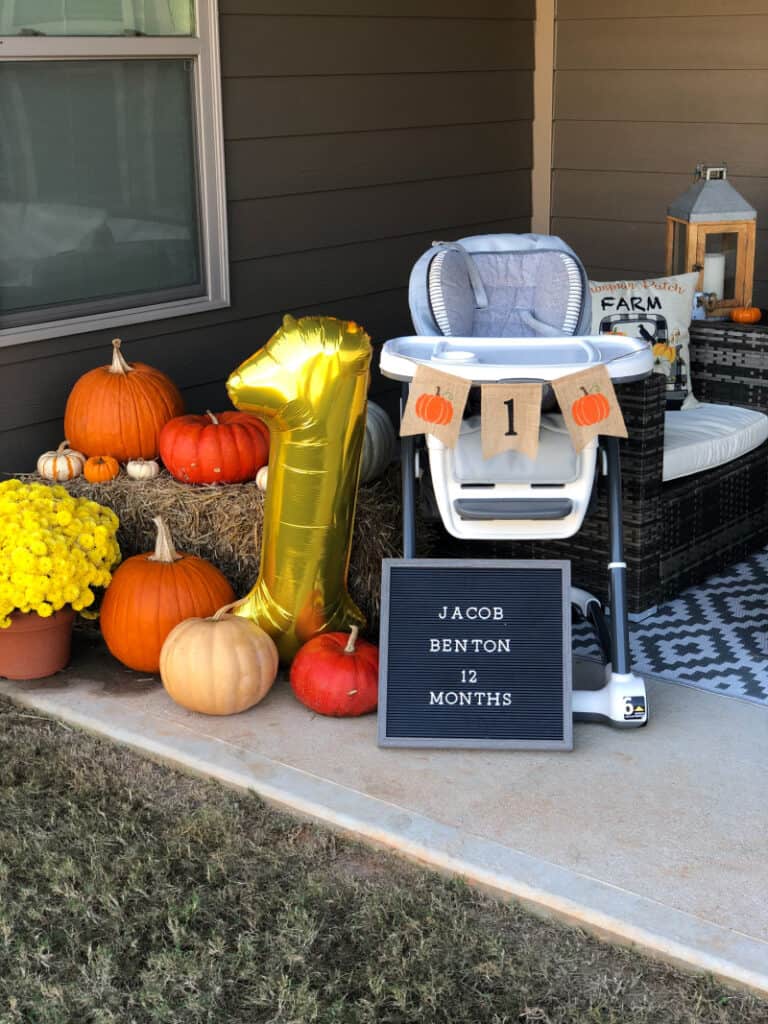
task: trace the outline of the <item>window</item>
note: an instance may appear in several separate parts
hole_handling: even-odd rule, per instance
[[[94,0],[0,0],[0,346],[206,310],[228,304],[227,253],[216,0]]]

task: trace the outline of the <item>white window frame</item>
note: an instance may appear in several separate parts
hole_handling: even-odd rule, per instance
[[[0,330],[0,347],[149,321],[209,311],[230,305],[226,200],[218,16],[218,0],[196,0],[196,36],[0,36],[0,61],[88,60],[174,58],[190,60],[193,70],[193,115],[199,187],[200,244],[205,294],[196,297],[114,311],[72,317]]]

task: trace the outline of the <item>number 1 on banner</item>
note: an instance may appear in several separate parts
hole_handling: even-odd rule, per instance
[[[481,442],[483,458],[490,459],[505,452],[515,451],[531,459],[535,459],[538,448],[542,386],[539,382],[500,384],[492,383],[481,385]]]
[[[517,433],[514,428],[514,398],[511,398],[503,402],[507,409],[508,419],[508,428],[504,436],[517,436]]]

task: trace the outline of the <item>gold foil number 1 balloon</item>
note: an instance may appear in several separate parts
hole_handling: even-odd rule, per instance
[[[301,645],[317,633],[363,625],[366,619],[348,595],[346,583],[363,442],[371,347],[369,337],[359,325],[326,317],[286,318],[263,349],[259,350],[230,376],[226,386],[235,407],[260,416],[270,424],[271,441],[259,577],[236,614],[251,618],[275,639],[282,662],[289,663]]]

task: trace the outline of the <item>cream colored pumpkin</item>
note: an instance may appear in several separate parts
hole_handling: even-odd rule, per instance
[[[212,618],[190,618],[180,623],[170,632],[163,645],[160,656],[160,673],[163,684],[170,697],[188,710],[213,715],[237,714],[259,703],[271,689],[277,675],[278,657],[276,645],[269,635],[249,619],[228,614],[239,602],[222,607]]]
[[[268,480],[268,466],[262,466],[257,472],[255,480],[258,488],[261,492],[266,492]]]
[[[55,451],[49,451],[42,454],[37,461],[37,472],[43,478],[56,481],[64,481],[73,479],[81,475],[86,459],[84,454],[69,448],[69,442],[65,439]]]
[[[362,455],[360,482],[365,483],[372,481],[383,475],[397,453],[397,440],[392,422],[384,409],[369,400],[367,406],[366,427]]]
[[[127,462],[126,467],[127,474],[131,479],[138,480],[146,480],[153,479],[159,475],[160,471],[160,466],[156,460],[135,459]]]

